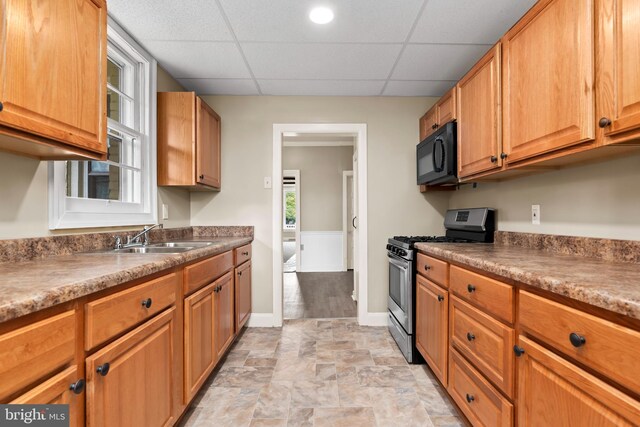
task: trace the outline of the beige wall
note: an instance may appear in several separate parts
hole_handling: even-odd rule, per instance
[[[343,171],[353,169],[353,146],[345,147],[283,147],[282,158],[283,170],[300,170],[301,201],[300,212],[301,231],[342,231],[342,189]]]
[[[81,229],[52,231],[48,229],[48,162],[0,152],[0,219],[0,239],[43,236],[55,234],[85,233],[92,229]],[[189,194],[186,190],[168,189],[160,188],[158,192],[158,205],[165,203],[169,205],[169,220],[163,221],[167,227],[175,227],[186,226],[190,225],[190,203]],[[169,75],[158,66],[158,91],[164,91],[185,90]],[[106,227],[97,231],[106,231]],[[158,216],[161,219],[161,210]]]
[[[272,313],[272,190],[263,189],[263,178],[272,175],[272,139],[274,123],[366,123],[368,131],[368,192],[369,285],[368,311],[383,312],[387,309],[388,268],[385,247],[387,238],[395,234],[435,233],[442,227],[443,213],[447,206],[449,195],[441,194],[424,197],[415,186],[415,147],[418,141],[418,119],[435,100],[430,98],[372,97],[299,97],[205,96],[206,100],[222,118],[222,191],[216,194],[194,193],[191,197],[192,225],[209,224],[247,224],[255,226],[253,261],[253,308],[256,313]]]
[[[623,239],[640,240],[640,152],[623,158],[604,160],[597,163],[568,168],[497,183],[479,184],[477,189],[467,186],[451,195],[450,208],[485,206],[498,208],[498,230]],[[541,204],[541,225],[531,225],[531,204]]]

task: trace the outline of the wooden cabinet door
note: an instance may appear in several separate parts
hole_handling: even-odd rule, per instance
[[[251,291],[251,261],[247,261],[235,269],[235,318],[236,320],[235,329],[238,333],[248,320],[251,313],[252,306]]]
[[[501,58],[501,46],[499,42],[463,77],[457,85],[457,105],[458,171],[458,176],[462,178],[501,167],[502,163],[501,155],[502,147],[502,121],[500,104],[501,86],[500,64]]]
[[[442,96],[438,102],[437,106],[438,114],[437,123],[439,127],[451,121],[456,119],[457,114],[456,109],[456,88],[454,87]]]
[[[541,0],[502,38],[503,51],[502,79],[503,91],[503,142],[508,164],[594,139],[595,135],[594,110],[594,16],[593,1],[581,0]]]
[[[197,392],[215,366],[217,359],[217,353],[214,347],[214,291],[216,284],[212,283],[203,289],[186,298],[184,302],[184,333],[185,347],[184,351],[185,357],[184,375],[185,387],[185,403],[189,402]]]
[[[0,113],[0,125],[20,131],[100,153],[106,153],[106,52],[107,10],[104,0],[60,0],[45,2],[30,0],[4,0],[0,17],[2,21],[2,32],[0,40],[0,101],[3,107]]]
[[[214,338],[216,354],[218,359],[222,357],[234,339],[234,328],[235,326],[234,313],[235,300],[234,295],[234,286],[232,272],[229,272],[213,283],[216,287],[214,298]]]
[[[220,189],[221,171],[221,139],[220,118],[201,98],[197,97],[197,117],[196,154],[197,160],[196,165],[196,182],[202,184]]]
[[[419,351],[440,381],[447,387],[448,313],[448,292],[419,275],[416,275],[417,288],[416,293],[416,346]]]
[[[14,400],[9,403],[14,404],[64,404],[69,405],[69,425],[75,427],[80,427],[85,425],[84,420],[84,390],[85,384],[84,379],[80,377],[79,370],[76,365],[67,369]],[[72,386],[76,391],[72,391]]]
[[[175,388],[180,386],[175,379],[175,350],[174,338],[176,322],[175,316],[176,308],[172,307],[121,338],[110,344],[86,359],[87,391],[87,426],[167,426],[175,423],[177,402],[173,399]]]
[[[437,105],[435,105],[425,113],[420,120],[420,141],[424,140],[427,136],[434,132],[436,128],[438,118],[437,113]]]
[[[598,97],[598,114],[597,119],[603,119],[604,134],[610,138],[608,142],[621,142],[640,137],[640,81],[638,77],[638,70],[640,62],[640,3],[636,0],[605,0],[597,2],[600,9],[598,13],[598,42],[597,51],[599,56],[597,81]]]
[[[519,336],[519,346],[524,350],[524,354],[518,358],[518,426],[588,426],[592,427],[619,426],[640,426],[640,403],[565,360],[524,337]]]

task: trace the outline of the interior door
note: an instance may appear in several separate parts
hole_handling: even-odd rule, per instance
[[[352,221],[347,221],[347,269],[351,271],[354,267],[354,227]],[[354,180],[353,176],[347,176],[347,218],[354,218]]]
[[[353,297],[355,301],[358,301],[358,282],[359,278],[358,263],[358,242],[359,238],[358,221],[358,156],[357,149],[354,145],[353,164],[353,198],[354,202],[352,207],[353,209],[353,214],[351,218],[351,225],[353,229],[352,237],[353,245],[353,264],[354,284]]]

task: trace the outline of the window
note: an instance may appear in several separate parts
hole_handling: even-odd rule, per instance
[[[50,163],[50,201],[49,205],[50,229],[148,224],[157,222],[155,167],[155,96],[156,90],[155,77],[156,61],[132,39],[114,22],[109,18],[108,34],[107,89],[107,159],[103,161],[70,161]]]
[[[295,185],[283,185],[283,230],[295,230],[297,221],[296,220],[296,192]]]

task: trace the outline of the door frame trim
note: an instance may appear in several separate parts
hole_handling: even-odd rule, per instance
[[[358,175],[358,224],[360,232],[358,234],[358,259],[356,260],[359,272],[357,286],[360,304],[357,305],[357,320],[360,325],[370,325],[368,309],[368,245],[367,222],[367,123],[302,123],[300,124],[273,124],[273,148],[272,181],[273,185],[272,194],[272,237],[273,257],[272,261],[273,303],[273,326],[280,327],[283,323],[283,274],[282,251],[282,157],[283,137],[285,132],[309,133],[344,133],[353,134],[356,138],[356,149],[358,153],[358,170],[353,172]]]

